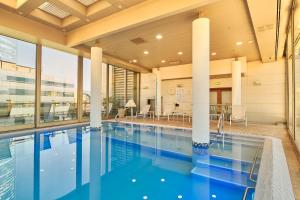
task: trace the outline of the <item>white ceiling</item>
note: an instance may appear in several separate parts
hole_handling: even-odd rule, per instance
[[[192,21],[198,17],[198,10],[194,10],[186,13],[171,17],[116,34],[98,40],[102,47],[105,53],[109,54],[128,61],[136,59],[139,65],[150,68],[168,66],[173,64],[169,62],[180,61],[174,65],[190,63],[192,59],[191,55],[192,25]],[[216,56],[211,56],[211,60],[246,56],[248,61],[260,60],[260,56],[248,11],[247,6],[243,0],[222,0],[201,8],[200,10],[203,16],[210,18],[211,34],[211,39],[210,43],[211,53],[216,52]],[[147,42],[137,45],[130,41],[135,38],[142,38]],[[158,40],[154,37],[159,33],[163,35],[163,39]],[[243,45],[237,46],[235,42],[242,41]],[[148,55],[143,54],[144,50],[150,51]],[[179,56],[176,52],[183,51],[183,55]],[[166,63],[161,63],[161,60],[166,60]],[[248,41],[254,41],[250,45]]]

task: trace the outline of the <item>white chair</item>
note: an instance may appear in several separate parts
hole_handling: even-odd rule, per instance
[[[136,118],[140,116],[144,117],[142,118],[146,118],[146,117],[149,113],[150,109],[150,105],[146,105],[143,107],[142,108],[139,113],[137,111],[136,116]]]
[[[116,116],[115,115],[115,120],[118,121],[117,119],[120,118],[124,118],[125,117],[125,113],[127,109],[125,108],[118,108],[118,112]]]
[[[247,120],[246,111],[246,107],[242,106],[232,106],[232,114],[230,116],[230,127],[232,123],[235,122],[239,123],[240,122],[244,122],[246,127],[247,125]]]

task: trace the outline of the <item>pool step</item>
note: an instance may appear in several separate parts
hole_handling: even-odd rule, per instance
[[[208,163],[197,163],[197,167],[196,165],[191,171],[191,174],[196,176],[200,176],[212,179],[218,181],[227,183],[231,184],[245,187],[250,186],[254,187],[255,185],[256,184],[249,180],[249,173],[247,173],[235,170],[228,169],[221,167],[216,166],[207,164]]]
[[[263,142],[262,141],[258,141],[247,139],[247,141],[244,137],[244,139],[236,138],[226,138],[225,136],[224,140],[225,144],[231,144],[247,146],[254,147],[263,146]],[[210,142],[212,143],[216,143],[223,144],[223,138],[218,136],[213,136],[212,138],[211,136]]]
[[[198,164],[202,165],[204,164],[226,169],[233,170],[240,172],[249,173],[251,169],[252,165],[252,163],[244,161],[226,158],[225,158],[218,156],[210,156],[209,159],[201,159],[200,157],[196,159],[196,161],[195,165],[198,166]]]

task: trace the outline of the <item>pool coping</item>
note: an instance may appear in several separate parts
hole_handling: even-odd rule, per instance
[[[294,200],[295,198],[290,177],[290,176],[286,159],[282,143],[280,139],[271,137],[265,137],[264,145],[260,167],[258,175],[258,180],[257,180],[255,196],[254,200]]]
[[[229,132],[231,133],[225,131],[224,133],[230,135],[237,135],[245,137],[260,138],[265,138],[264,144],[258,177],[254,199],[255,200],[291,200],[295,199],[293,191],[290,177],[287,163],[283,147],[281,140],[273,137],[268,136],[264,136],[244,134],[236,132]],[[82,123],[78,123],[51,127],[32,129],[16,131],[0,134],[0,140],[8,137],[14,137],[23,136],[33,132],[51,131],[60,128],[69,128],[89,125],[89,122],[84,122]],[[126,124],[132,124],[149,126],[169,128],[173,128],[185,130],[191,130],[193,128],[176,126],[172,125],[168,125],[149,123],[133,122],[127,121],[103,120],[103,122],[116,122]],[[210,130],[210,132],[215,133],[218,131],[216,130]],[[193,137],[190,133],[185,135],[189,137]]]

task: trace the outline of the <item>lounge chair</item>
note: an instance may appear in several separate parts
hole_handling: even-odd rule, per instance
[[[124,118],[125,116],[126,110],[128,109],[124,108],[118,108],[118,112],[115,117],[115,120],[118,121],[117,119],[120,118]]]
[[[150,105],[146,105],[140,110],[139,114],[137,111],[136,115],[136,119],[137,118],[141,116],[144,118],[146,118],[146,117],[149,113],[150,109]]]
[[[232,114],[230,116],[230,127],[233,122],[241,123],[239,122],[244,122],[246,127],[247,125],[247,120],[246,111],[246,107],[242,106],[232,106]]]

